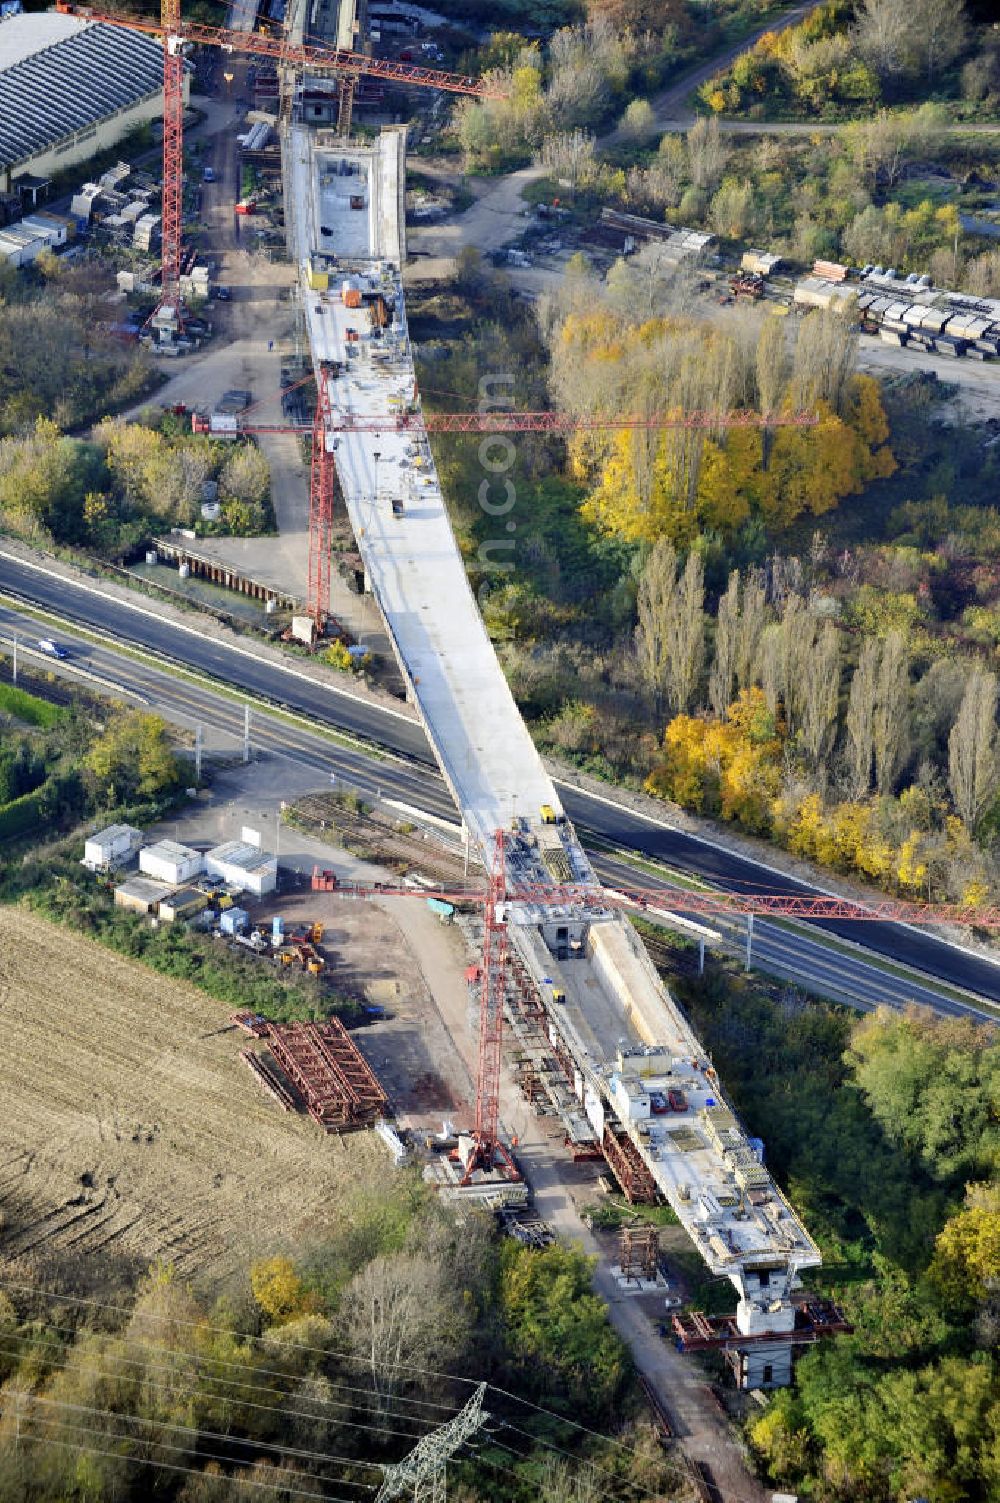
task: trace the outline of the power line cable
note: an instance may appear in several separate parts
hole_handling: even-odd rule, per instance
[[[612,1436],[602,1433],[490,1382],[489,1387],[496,1394],[601,1442],[638,1457],[636,1449]],[[104,1310],[130,1318],[134,1310],[82,1296],[73,1296],[42,1290],[34,1286],[0,1278],[0,1287],[59,1301]],[[414,1374],[456,1384],[476,1386],[481,1380],[419,1367],[414,1364],[381,1362],[379,1366],[389,1372]],[[232,1338],[234,1334],[247,1342],[262,1343],[266,1338],[247,1332],[234,1332],[229,1328],[207,1325],[202,1321],[195,1321],[143,1312],[145,1318],[212,1332]],[[371,1359],[337,1349],[325,1348],[298,1342],[288,1342],[288,1348],[369,1366]],[[530,1432],[523,1432],[535,1444],[561,1451],[554,1443],[539,1436],[530,1436]],[[411,1400],[452,1413],[454,1410],[430,1400]],[[650,1489],[643,1489],[651,1496],[655,1496]]]
[[[141,1341],[122,1332],[97,1332],[82,1328],[51,1325],[46,1328],[73,1335],[82,1333],[126,1341],[144,1351],[184,1358],[207,1367],[217,1364],[254,1374],[259,1373],[294,1380],[294,1376],[277,1370],[193,1352],[185,1348],[164,1347]],[[289,1390],[253,1382],[246,1383],[234,1378],[227,1378],[211,1372],[194,1372],[188,1376],[204,1378],[206,1382],[284,1397],[293,1397]],[[170,1373],[178,1371],[171,1364],[150,1362],[122,1353],[104,1351],[102,1355],[112,1360]],[[315,1401],[320,1405],[377,1414],[386,1412],[386,1405],[363,1405],[351,1400],[330,1398]],[[378,1397],[372,1390],[323,1379],[333,1387],[370,1399]],[[412,1423],[436,1423],[426,1416],[399,1412],[393,1417]],[[8,1337],[30,1344],[31,1336],[6,1333]],[[393,1397],[393,1402],[424,1402],[400,1395]],[[74,1348],[69,1346],[68,1351],[71,1356]],[[235,1398],[231,1402],[244,1402]]]
[[[200,1469],[164,1462],[149,1462],[144,1459],[75,1442],[64,1441],[52,1436],[40,1436],[28,1434],[20,1437],[21,1442],[58,1446],[75,1452],[96,1455],[133,1465],[154,1466],[158,1469],[224,1482],[232,1480],[228,1474],[216,1474]],[[241,1476],[240,1485],[270,1492],[284,1491],[288,1496],[317,1500],[321,1503],[357,1503],[356,1499],[342,1498],[327,1492],[319,1493],[291,1487],[288,1483],[274,1482],[262,1482]],[[87,1433],[103,1433],[98,1430]]]
[[[156,1438],[124,1434],[108,1429],[60,1419],[50,1422],[58,1425],[60,1432],[69,1432],[99,1436],[109,1441],[148,1447],[151,1451],[158,1450],[188,1455],[197,1455],[207,1461],[217,1461],[226,1464],[245,1467],[247,1463],[241,1462],[233,1455],[207,1450],[203,1448],[178,1444]],[[151,1455],[133,1455],[127,1452],[114,1452],[119,1459],[155,1468],[161,1464]],[[374,1485],[338,1478],[338,1485],[346,1485],[369,1492],[375,1492]],[[19,1437],[19,1442],[35,1439],[43,1440],[49,1437],[31,1432],[22,1432]],[[345,1499],[343,1503],[360,1503],[359,1499],[349,1500]],[[263,1458],[255,1458],[254,1464]],[[80,1444],[79,1449],[88,1449]],[[238,1445],[234,1441],[233,1450]]]
[[[296,1448],[277,1442],[250,1439],[138,1414],[130,1410],[112,1410],[34,1394],[26,1396],[27,1405],[39,1405],[119,1421],[130,1421],[194,1437],[196,1446],[202,1439],[256,1449],[263,1449],[333,1465],[345,1465],[367,1470],[383,1470],[379,1463],[359,1460],[305,1448]]]
[[[294,1410],[278,1406],[258,1403],[247,1399],[229,1400],[222,1395],[223,1400],[237,1404],[244,1408],[281,1416],[286,1419],[297,1418],[313,1421],[323,1417],[307,1411]],[[420,1438],[420,1432],[391,1430],[385,1425],[370,1425],[361,1421],[349,1422],[335,1421],[343,1424],[345,1429],[354,1429],[389,1435],[412,1442]],[[166,1392],[174,1392],[174,1385],[146,1379],[146,1386]],[[196,1389],[187,1388],[182,1391],[190,1398],[211,1397],[210,1393],[201,1395]],[[13,1355],[24,1355],[16,1350],[0,1346],[0,1350]],[[121,1381],[139,1381],[117,1374],[109,1374]]]
[[[83,1305],[131,1318],[135,1310],[80,1296],[72,1296],[41,1290],[35,1286],[19,1284],[0,1277],[0,1287],[67,1303]],[[267,1337],[249,1332],[235,1332],[230,1328],[209,1325],[202,1321],[187,1320],[143,1310],[141,1318],[190,1328],[258,1344],[266,1344]],[[297,1342],[286,1342],[287,1350],[301,1351],[346,1361],[365,1366],[371,1365],[373,1359],[338,1349]],[[480,1380],[446,1374],[401,1363],[379,1362],[378,1366],[394,1372],[407,1372],[473,1386]],[[400,1401],[440,1410],[450,1415],[455,1412],[454,1406],[427,1399],[421,1399],[400,1395]],[[208,1359],[250,1371],[275,1371],[266,1369],[257,1369],[253,1364],[213,1358]],[[370,1390],[345,1384],[334,1384],[338,1388],[371,1396]],[[187,1355],[197,1358],[199,1354],[183,1349],[165,1348],[169,1351],[184,1350]],[[55,1326],[57,1330],[77,1329]]]

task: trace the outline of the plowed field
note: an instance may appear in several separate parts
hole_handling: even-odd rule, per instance
[[[321,1229],[334,1216],[337,1199],[351,1184],[386,1172],[385,1156],[370,1135],[328,1139],[310,1120],[283,1114],[261,1091],[237,1056],[246,1039],[228,1026],[228,1009],[182,983],[168,980],[56,925],[8,908],[0,908],[0,1258],[73,1254],[137,1260],[170,1259],[181,1272],[225,1277],[255,1256]]]

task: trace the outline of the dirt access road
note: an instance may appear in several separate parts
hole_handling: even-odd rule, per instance
[[[563,1243],[576,1244],[597,1260],[595,1288],[608,1304],[611,1322],[628,1345],[637,1368],[650,1380],[671,1418],[678,1444],[688,1461],[708,1467],[723,1503],[765,1503],[767,1495],[754,1477],[736,1434],[710,1391],[697,1360],[680,1355],[671,1343],[662,1339],[635,1297],[623,1294],[610,1271],[606,1255],[581,1218],[581,1208],[595,1201],[598,1165],[575,1165],[569,1158],[559,1130],[530,1111],[505,1062],[501,1077],[500,1109],[508,1140],[516,1136],[518,1161],[531,1187],[536,1208]],[[471,957],[454,926],[442,926],[422,904],[405,899],[383,899],[379,904],[399,923],[440,1018],[465,1064],[471,1086],[477,1071],[477,1041],[464,969]],[[366,1039],[377,1037],[377,1029],[365,1034]]]
[[[478,1063],[477,1012],[465,979],[465,967],[476,958],[458,925],[443,925],[420,898],[383,897],[360,905],[329,895],[303,892],[301,899],[269,900],[268,905],[288,917],[298,913],[325,922],[336,978],[387,1006],[392,1018],[359,1031],[355,1037],[389,1090],[404,1126],[437,1130],[445,1116],[460,1125],[471,1125]],[[517,1138],[517,1155],[539,1211],[563,1242],[577,1244],[598,1260],[595,1287],[608,1304],[612,1323],[629,1346],[638,1369],[652,1382],[670,1416],[683,1456],[710,1469],[723,1503],[765,1503],[766,1494],[754,1477],[737,1436],[708,1387],[697,1359],[685,1357],[659,1336],[641,1301],[622,1292],[611,1274],[605,1250],[582,1221],[581,1210],[596,1201],[599,1165],[572,1163],[559,1130],[547,1119],[538,1119],[526,1103],[505,1060],[501,1076],[500,1116],[507,1139]],[[182,840],[229,839],[247,822],[270,836],[283,780],[277,766],[264,762],[221,775],[209,803],[160,831]],[[285,825],[281,831],[282,869],[307,874],[315,863],[335,868],[345,881],[387,880],[389,873]]]
[[[544,175],[542,169],[531,166],[487,182],[473,205],[450,221],[428,226],[407,227],[408,249],[420,258],[408,268],[407,282],[435,279],[448,271],[457,253],[469,245],[486,254],[518,238],[524,230],[524,189]],[[749,47],[765,32],[782,30],[797,23],[816,6],[813,0],[796,6],[774,21],[753,31],[737,43],[731,44],[685,73],[683,77],[651,99],[656,130],[687,129],[695,117],[686,100],[699,85]],[[612,145],[621,138],[617,127],[597,139],[598,148]],[[428,172],[428,165],[421,162],[421,171]],[[475,180],[466,185],[475,190]],[[436,175],[432,165],[428,175]]]

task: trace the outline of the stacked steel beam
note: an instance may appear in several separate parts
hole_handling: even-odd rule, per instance
[[[340,1022],[332,1018],[324,1023],[301,1023],[271,1026],[267,1043],[277,1065],[304,1102],[309,1115],[327,1131],[346,1131],[369,1126],[386,1112],[387,1097],[377,1077]]]

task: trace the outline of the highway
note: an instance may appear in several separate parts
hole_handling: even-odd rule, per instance
[[[255,657],[250,645],[240,649],[201,633],[196,624],[182,625],[156,615],[155,602],[138,596],[134,605],[25,564],[0,549],[0,592],[32,603],[67,621],[165,656],[243,692],[266,699],[330,730],[346,732],[397,754],[411,766],[349,750],[303,728],[261,720],[254,733],[254,746],[349,778],[364,792],[382,791],[452,821],[457,812],[435,766],[421,728],[406,715],[311,681],[300,665],[290,661],[288,667]],[[621,804],[612,795],[595,795],[562,781],[558,787],[568,814],[584,837],[589,834],[731,891],[809,894],[817,889]],[[753,947],[760,966],[808,986],[813,976],[818,992],[836,985],[844,1000],[924,1001],[945,1012],[970,1010],[926,986],[922,997],[910,981],[808,940],[808,925],[792,930],[757,920]],[[826,921],[819,926],[895,964],[918,969],[928,978],[1000,1003],[1000,964],[948,943],[932,931],[897,925]],[[242,735],[242,706],[104,649],[82,643],[74,649],[74,661],[149,696],[166,713],[191,725],[196,720]],[[16,622],[27,639],[45,633],[6,609],[0,611],[0,628],[9,631]],[[631,885],[656,885],[645,872],[630,872]]]

